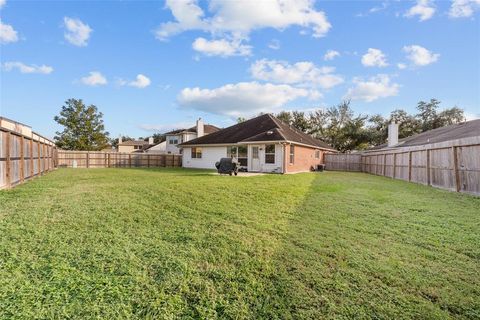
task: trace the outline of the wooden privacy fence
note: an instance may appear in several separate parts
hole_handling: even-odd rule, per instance
[[[182,155],[164,154],[132,153],[109,152],[91,151],[74,151],[58,150],[58,167],[65,167],[92,168],[125,167],[182,167]]]
[[[330,153],[325,155],[325,162],[327,170],[338,171],[362,171],[362,154],[336,154]]]
[[[480,195],[480,144],[477,139],[470,139],[460,144],[456,143],[414,147],[407,147],[400,149],[359,154],[329,154],[325,156],[326,170],[359,171],[432,186],[453,191]]]
[[[42,174],[55,168],[56,164],[56,149],[53,142],[33,132],[30,127],[8,119],[0,117],[0,189],[12,187],[34,177]]]

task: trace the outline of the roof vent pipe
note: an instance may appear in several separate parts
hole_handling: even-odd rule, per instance
[[[392,147],[398,144],[398,138],[399,124],[394,121],[388,125],[388,147]]]

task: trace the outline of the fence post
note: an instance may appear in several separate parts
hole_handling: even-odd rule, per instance
[[[147,152],[147,166],[149,169],[150,165],[150,156]]]
[[[20,149],[21,147],[20,154],[20,179],[23,184],[24,180],[24,137],[22,134],[21,138],[20,143]]]
[[[46,143],[42,144],[43,152],[42,151],[43,157],[43,166],[44,172],[48,171],[46,163],[46,144],[44,144]]]
[[[129,154],[129,165],[130,169],[132,165],[131,157],[131,154]]]
[[[33,177],[34,173],[34,167],[33,150],[33,136],[30,140],[30,177]]]
[[[41,155],[40,150],[41,150],[40,146],[40,142],[38,139],[37,144],[37,155],[38,171],[37,175],[40,175],[42,173],[41,168]]]
[[[412,167],[412,151],[409,151],[409,156],[408,173],[408,180],[410,183],[411,179],[411,175],[412,171],[411,173]]]
[[[394,180],[396,176],[396,153],[394,153],[393,156],[393,174],[392,176]]]
[[[10,152],[10,144],[11,134],[9,131],[5,132],[6,136],[6,185],[8,189],[11,185],[11,176],[10,169],[11,165]]]
[[[384,154],[383,161],[383,176],[387,175],[386,174],[386,154]]]
[[[111,155],[112,154],[108,153],[108,158],[107,162],[108,160],[107,165],[109,169],[111,166]]]
[[[452,147],[453,157],[453,161],[454,171],[456,186],[456,192],[460,192],[461,187],[460,184],[460,179],[458,167],[458,162],[457,147],[455,146]]]
[[[86,152],[86,168],[89,168],[89,164],[90,166],[89,162],[90,158],[89,160],[89,152]]]
[[[427,181],[427,185],[431,185],[430,168],[430,149],[427,149],[426,152],[426,167]]]

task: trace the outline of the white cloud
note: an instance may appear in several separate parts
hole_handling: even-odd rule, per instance
[[[391,83],[391,81],[388,75],[384,75],[380,74],[365,81],[361,79],[357,78],[354,79],[355,87],[349,89],[343,99],[362,100],[367,102],[371,102],[378,99],[397,95],[399,90],[399,85],[395,83]]]
[[[386,61],[386,56],[381,50],[373,48],[369,48],[366,54],[363,55],[361,61],[364,66],[371,67],[377,66],[378,67],[384,67],[388,66],[387,59]]]
[[[253,63],[250,69],[253,78],[261,80],[275,82],[275,83],[296,84],[311,86],[318,86],[325,89],[331,88],[343,82],[343,78],[339,75],[333,73],[336,69],[333,67],[317,67],[311,62],[298,62],[294,64],[290,64],[284,61],[262,59]]]
[[[340,53],[338,51],[332,50],[328,50],[324,56],[324,60],[327,61],[332,60],[336,57],[340,56]]]
[[[166,7],[170,9],[176,21],[164,23],[157,29],[156,34],[157,38],[164,39],[183,31],[196,29],[214,33],[221,33],[225,32],[247,34],[252,30],[269,27],[281,30],[293,25],[296,25],[312,29],[314,37],[322,37],[328,32],[331,26],[324,12],[315,10],[313,0],[282,0],[260,1],[233,1],[211,0],[208,7],[211,15],[205,18],[205,13],[195,0],[167,0]]]
[[[81,78],[81,82],[86,85],[93,86],[105,85],[107,84],[107,80],[100,72],[96,71],[91,71],[93,72],[89,72],[89,76],[88,76]]]
[[[78,19],[68,18],[70,17],[64,17],[64,26],[66,29],[64,36],[67,41],[76,46],[87,46],[87,42],[90,36],[90,34],[93,30],[89,26]]]
[[[0,9],[6,4],[6,0],[0,0]]]
[[[240,82],[242,83],[228,84],[215,89],[187,88],[183,89],[177,98],[178,102],[181,107],[195,109],[216,114],[226,115],[234,117],[255,114],[261,112],[269,112],[276,111],[288,102],[301,97],[309,97],[310,93],[307,89],[297,88],[285,84],[277,85],[269,83],[263,84],[255,82]]]
[[[234,1],[210,0],[208,6],[208,12],[204,12],[196,0],[167,0],[166,5],[176,20],[161,24],[155,32],[157,39],[164,40],[179,33],[189,30],[199,30],[210,33],[215,38],[240,39],[247,40],[250,32],[257,29],[268,28],[283,30],[291,26],[299,26],[311,30],[312,36],[317,38],[325,36],[331,27],[326,15],[323,11],[317,11],[314,7],[314,0],[281,0],[259,1]],[[225,46],[224,40],[212,40],[209,46]],[[250,52],[250,48],[244,48],[239,52]],[[207,44],[205,39],[202,44]]]
[[[17,31],[15,31],[11,25],[5,24],[0,20],[0,43],[4,44],[18,41],[18,38]]]
[[[403,46],[403,51],[407,53],[407,59],[409,59],[414,65],[419,66],[425,66],[429,64],[433,63],[437,61],[440,55],[441,54],[434,53],[425,48],[418,45],[412,45],[408,46]]]
[[[276,39],[272,39],[268,45],[269,48],[273,50],[277,50],[280,49],[280,41]]]
[[[200,37],[193,42],[192,47],[195,50],[204,54],[208,56],[220,56],[224,57],[233,56],[246,56],[251,55],[251,46],[242,44],[242,39],[234,39],[230,41],[226,39],[214,40],[208,40],[204,38]]]
[[[32,73],[49,74],[53,72],[53,68],[51,66],[43,65],[40,66],[36,65],[27,65],[21,62],[5,62],[4,64],[4,68],[6,71],[10,71],[14,69],[18,69],[21,73]]]
[[[151,80],[146,76],[142,74],[138,74],[136,77],[136,80],[130,81],[128,81],[121,79],[118,80],[118,84],[122,86],[130,86],[138,88],[144,88],[150,85],[151,84]]]
[[[407,65],[404,63],[398,63],[397,65],[398,69],[402,70],[407,68]]]
[[[409,9],[405,14],[405,16],[410,18],[412,17],[419,16],[419,20],[422,21],[428,20],[428,19],[432,18],[436,10],[431,1],[429,0],[417,0],[417,4]]]
[[[480,0],[452,0],[452,4],[449,11],[449,16],[452,18],[463,18],[472,16],[474,12],[475,11],[480,9]]]

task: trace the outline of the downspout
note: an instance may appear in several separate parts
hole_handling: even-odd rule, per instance
[[[287,156],[287,144],[285,143],[281,143],[283,146],[283,164],[282,173],[285,174],[287,173],[287,169],[286,171],[287,165],[287,160],[286,162]]]

